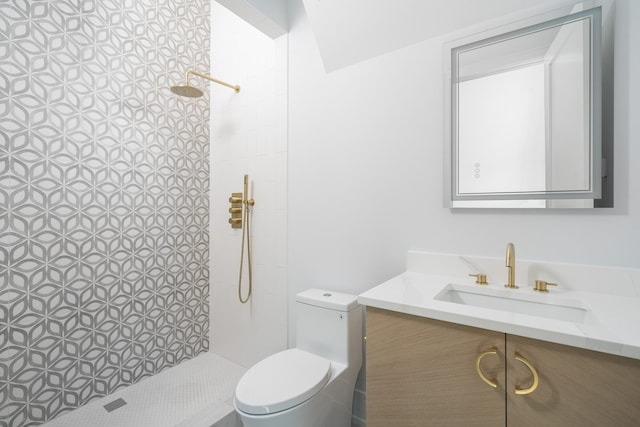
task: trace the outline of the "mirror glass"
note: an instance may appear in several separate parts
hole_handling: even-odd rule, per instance
[[[451,175],[451,207],[594,207],[593,200],[600,198],[601,131],[600,126],[600,8],[571,14],[490,37],[451,47],[450,106],[451,117],[449,134]]]

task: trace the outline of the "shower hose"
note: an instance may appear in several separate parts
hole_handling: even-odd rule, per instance
[[[240,264],[238,288],[238,296],[241,303],[244,304],[248,302],[251,296],[252,290],[252,276],[251,259],[250,230],[249,219],[250,209],[249,204],[246,204],[245,209],[245,217],[243,223],[241,257]],[[248,279],[249,283],[248,292],[246,298],[243,298],[242,293],[242,282],[243,266],[245,243],[245,235],[246,237],[248,273]]]

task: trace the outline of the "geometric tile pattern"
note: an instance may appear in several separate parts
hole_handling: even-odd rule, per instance
[[[0,427],[36,425],[208,350],[209,232],[209,100],[177,97],[169,91],[169,86],[181,82],[186,69],[209,70],[209,0],[0,0]]]

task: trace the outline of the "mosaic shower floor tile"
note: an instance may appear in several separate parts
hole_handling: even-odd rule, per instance
[[[204,353],[194,358],[100,399],[91,402],[44,425],[46,427],[201,427],[216,426],[235,427],[235,415],[232,400],[236,384],[247,369],[213,353]],[[110,411],[104,407],[111,405],[117,408]]]

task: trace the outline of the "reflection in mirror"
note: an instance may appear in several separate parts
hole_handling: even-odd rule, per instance
[[[450,113],[451,207],[593,207],[595,199],[600,198],[601,176],[600,13],[600,7],[571,14],[495,36],[451,47]]]

